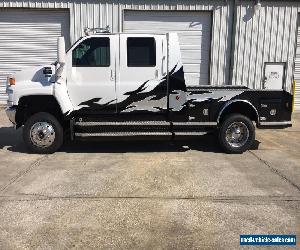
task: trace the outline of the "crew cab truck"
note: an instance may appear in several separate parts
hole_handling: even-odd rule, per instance
[[[163,139],[170,140],[200,136],[212,131],[216,131],[222,148],[229,153],[241,153],[249,149],[255,139],[255,125],[260,128],[285,128],[291,126],[292,95],[284,90],[256,90],[235,86],[187,86],[181,56],[177,33],[157,34],[140,34],[99,32],[95,29],[88,29],[85,36],[80,38],[66,53],[63,37],[58,38],[58,57],[56,62],[50,65],[28,68],[8,77],[7,89],[8,99],[7,115],[16,128],[23,127],[23,139],[29,150],[38,153],[53,153],[59,149],[67,135],[69,139],[105,139],[115,137],[127,138]]]

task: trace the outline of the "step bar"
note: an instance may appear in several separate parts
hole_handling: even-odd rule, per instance
[[[79,126],[85,127],[92,126],[171,126],[169,125],[178,126],[217,126],[217,122],[176,122],[156,121],[136,121],[116,122],[89,122],[77,121],[79,122],[74,122],[74,125]]]
[[[217,125],[210,122],[186,122],[188,123],[180,122],[175,122],[173,123],[165,121],[123,121],[117,122],[105,121],[101,122],[97,121],[74,121],[73,119],[73,123],[71,126],[71,139],[77,138],[80,139],[96,138],[121,137],[129,138],[146,137],[160,137],[173,139],[176,137],[182,137],[201,136],[206,134],[210,132],[207,128]]]
[[[177,132],[173,133],[169,132],[115,132],[95,133],[75,133],[75,137],[87,138],[90,137],[127,137],[146,136],[192,136],[199,136],[204,135],[208,133],[207,131],[202,131],[204,132]]]
[[[139,136],[172,136],[172,133],[168,132],[106,132],[104,133],[75,133],[75,136],[78,137],[103,137],[118,136],[122,137]]]

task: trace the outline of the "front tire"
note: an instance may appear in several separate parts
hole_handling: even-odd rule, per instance
[[[252,121],[247,117],[243,115],[239,114],[233,114],[226,117],[221,126],[219,130],[219,142],[223,150],[227,153],[235,154],[242,153],[250,149],[254,142],[255,138],[255,128]]]
[[[63,142],[63,129],[61,125],[57,119],[53,115],[44,112],[40,112],[33,115],[27,120],[24,126],[23,131],[23,137],[25,144],[30,151],[35,153],[42,154],[50,154],[55,152],[62,146]]]

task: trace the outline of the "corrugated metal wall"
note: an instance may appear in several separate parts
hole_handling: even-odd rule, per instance
[[[295,92],[294,108],[296,111],[300,111],[300,14],[298,14],[298,22],[297,41],[297,45],[295,63],[295,69],[294,76],[296,84],[295,87]]]
[[[118,1],[84,0],[80,1],[76,0],[72,1],[61,0],[41,1],[43,0],[19,1],[7,1],[5,0],[0,2],[0,7],[39,8],[65,8],[70,10],[70,32],[71,44],[75,41],[82,35],[85,27],[103,27],[109,24],[113,32],[117,32],[122,31],[123,19],[123,13],[124,9],[144,10],[177,10],[194,11],[211,10],[213,13],[212,42],[211,59],[210,76],[212,84],[221,85],[229,82],[229,71],[231,39],[230,35],[232,26],[232,1],[216,0],[217,1],[203,0],[192,0],[188,1],[182,0],[165,0],[145,1],[147,0]]]
[[[289,92],[292,86],[294,66],[296,42],[297,20],[298,7],[299,3],[295,2],[281,1],[262,1],[262,8],[258,11],[254,11],[254,1],[237,1],[236,12],[236,22],[233,63],[232,80],[232,84],[237,85],[245,85],[251,88],[262,88],[264,76],[264,62],[286,62],[287,67],[286,76],[286,88]]]
[[[4,9],[0,7],[0,103],[5,103],[7,99],[6,90],[6,80],[8,74],[21,70],[25,67],[35,66],[41,64],[49,64],[54,62],[57,57],[57,49],[56,42],[57,38],[63,34],[66,38],[66,43],[69,44],[69,13],[64,10],[58,9],[54,11],[53,10],[33,11],[28,9],[8,8]]]
[[[0,3],[0,7],[49,8],[65,8],[70,10],[70,32],[71,42],[75,41],[82,35],[84,27],[103,27],[107,25],[111,26],[113,32],[122,31],[124,9],[143,10],[184,10],[188,11],[207,10],[213,11],[212,43],[211,57],[210,76],[212,84],[220,85],[230,83],[229,72],[231,72],[232,80],[232,84],[237,85],[245,85],[251,88],[262,88],[263,82],[264,62],[287,62],[286,83],[286,89],[291,90],[294,68],[297,24],[297,15],[300,3],[295,1],[262,1],[262,7],[259,12],[253,12],[254,1],[235,0],[236,7],[233,8],[234,0],[217,0],[213,1],[205,0],[157,0],[153,1],[139,0],[109,0],[105,1],[99,0],[68,0],[56,0],[46,1],[38,0],[24,1],[14,0],[10,1],[2,0]],[[234,9],[236,11],[235,38],[232,50],[233,54],[231,56],[231,50],[232,18]],[[232,62],[232,70],[229,69],[230,59]]]

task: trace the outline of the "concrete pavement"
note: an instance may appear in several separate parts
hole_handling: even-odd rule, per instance
[[[0,113],[0,249],[171,249],[239,249],[239,234],[296,234],[300,238],[300,115],[295,116],[295,127],[284,130],[257,130],[257,142],[253,149],[241,155],[229,155],[221,153],[211,136],[204,137],[201,141],[189,143],[184,146],[171,146],[167,143],[155,142],[93,142],[78,142],[64,146],[60,152],[48,156],[28,154],[23,144],[20,131],[13,131],[2,110]]]

